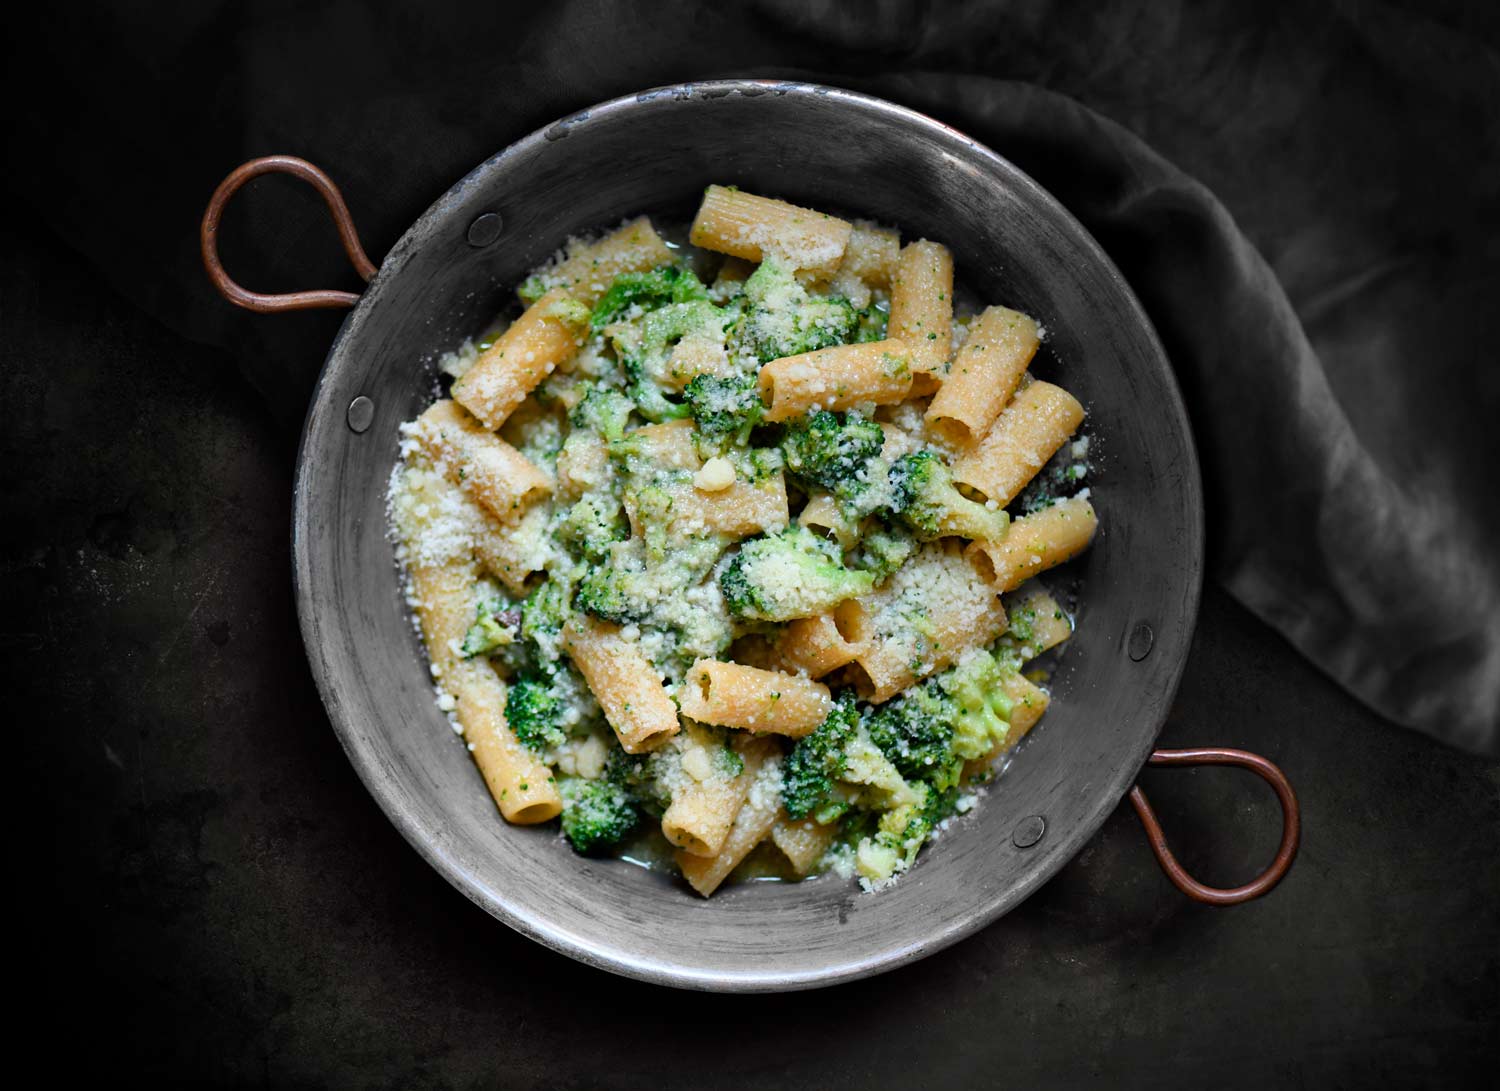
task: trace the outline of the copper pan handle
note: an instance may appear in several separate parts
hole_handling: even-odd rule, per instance
[[[348,209],[338,188],[324,172],[305,160],[290,155],[273,155],[248,161],[229,174],[216,189],[203,216],[200,231],[201,254],[205,268],[216,289],[233,304],[260,313],[270,313],[321,308],[352,307],[360,297],[354,293],[332,290],[316,290],[277,294],[250,292],[233,280],[223,266],[218,253],[218,230],[223,211],[230,198],[247,182],[263,174],[284,173],[304,180],[318,190],[328,207],[347,255],[359,275],[368,283],[378,270],[364,252]]]
[[[1300,839],[1300,808],[1294,792],[1284,773],[1268,759],[1243,750],[1224,748],[1202,748],[1178,750],[1155,750],[1148,760],[1148,764],[1166,766],[1201,765],[1232,765],[1251,770],[1268,782],[1277,794],[1283,813],[1283,831],[1280,845],[1275,857],[1267,869],[1245,885],[1227,889],[1207,886],[1190,876],[1172,852],[1153,809],[1138,784],[1131,789],[1128,797],[1144,827],[1155,856],[1170,880],[1184,893],[1196,901],[1215,906],[1234,905],[1255,899],[1271,891],[1288,872],[1296,855]]]

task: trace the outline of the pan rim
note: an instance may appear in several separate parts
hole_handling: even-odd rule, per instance
[[[1055,198],[1005,157],[949,125],[918,111],[857,91],[798,81],[735,79],[672,84],[620,96],[544,125],[482,162],[446,191],[403,234],[337,332],[314,388],[299,443],[293,491],[292,550],[293,585],[304,649],[330,721],[358,776],[389,821],[431,866],[464,895],[506,925],[549,948],[591,966],[655,984],[702,991],[760,993],[818,988],[876,975],[942,950],[996,921],[1038,890],[1084,847],[1124,797],[1150,752],[1181,682],[1200,603],[1204,560],[1204,510],[1199,460],[1181,391],[1156,331],[1140,301],[1092,234]],[[985,161],[1019,191],[1057,217],[1119,291],[1161,367],[1168,401],[1162,415],[1176,424],[1188,464],[1181,468],[1187,514],[1181,570],[1182,647],[1162,677],[1162,712],[1151,731],[1121,756],[1082,819],[1050,843],[1042,863],[994,897],[984,908],[914,942],[867,957],[832,961],[807,970],[743,971],[706,970],[668,953],[646,960],[530,914],[500,891],[486,887],[401,805],[392,782],[349,718],[331,665],[319,655],[322,614],[313,601],[314,566],[309,542],[312,438],[340,410],[331,398],[343,348],[379,301],[381,285],[398,275],[407,258],[436,225],[446,222],[468,188],[491,171],[581,127],[606,121],[661,101],[710,100],[730,96],[819,95],[897,119]]]

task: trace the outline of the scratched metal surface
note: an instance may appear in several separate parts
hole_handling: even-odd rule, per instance
[[[671,88],[614,101],[550,126],[485,164],[438,201],[394,248],[334,344],[305,427],[293,516],[293,550],[301,628],[331,720],[363,780],[405,837],[460,890],[516,929],[585,962],[648,980],[714,990],[773,991],[859,977],[913,960],[961,938],[1017,904],[1080,848],[1133,780],[1167,710],[1188,646],[1201,576],[1202,518],[1197,470],[1181,402],[1154,333],[1118,274],[1077,223],[1014,167],[950,129],[879,100],[805,85],[740,82]],[[498,824],[481,782],[438,712],[402,601],[381,516],[400,422],[416,414],[428,395],[422,367],[433,351],[482,326],[508,286],[578,228],[611,224],[638,209],[688,207],[707,182],[725,177],[814,206],[832,202],[951,244],[966,281],[985,299],[1002,299],[1036,316],[1049,329],[1056,381],[1080,397],[1101,440],[1095,488],[1103,531],[1080,563],[1088,591],[1045,725],[1019,747],[999,789],[948,833],[896,887],[879,897],[859,897],[835,876],[798,886],[742,885],[701,904],[676,883],[621,863],[576,860],[551,831]],[[469,224],[493,211],[507,224],[494,246],[470,246]],[[346,424],[347,406],[359,395],[374,400],[374,423],[358,436]],[[1048,823],[1041,843],[1018,849],[1010,831],[1034,814]],[[1127,637],[1144,622],[1157,632],[1154,650],[1138,662],[1126,652]]]

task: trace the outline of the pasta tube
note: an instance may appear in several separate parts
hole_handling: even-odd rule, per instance
[[[838,823],[824,825],[809,817],[796,821],[783,813],[771,830],[771,839],[788,859],[798,876],[806,876],[829,849],[837,835]]]
[[[770,404],[764,419],[770,422],[784,421],[816,409],[842,410],[860,404],[891,404],[905,400],[911,389],[914,364],[913,347],[900,339],[838,346],[774,360],[763,366],[758,377],[762,400]]]
[[[681,778],[661,822],[662,833],[672,845],[685,853],[701,857],[712,857],[722,849],[737,814],[750,790],[754,775],[738,759],[732,767],[725,758],[738,758],[712,731],[695,724],[687,724],[682,735]]]
[[[1037,323],[1030,317],[1007,308],[994,306],[987,308],[975,323],[926,412],[925,419],[932,428],[954,445],[963,446],[984,435],[1012,397],[1039,344]]]
[[[912,345],[912,371],[922,379],[914,383],[913,393],[922,394],[937,389],[942,371],[949,359],[952,345],[953,297],[953,258],[948,248],[938,243],[922,240],[903,246],[892,283],[888,335]]]
[[[838,542],[840,547],[847,550],[853,546],[859,537],[859,524],[846,518],[838,500],[829,493],[817,492],[810,497],[798,516],[799,526],[825,534]]]
[[[993,542],[972,542],[967,551],[981,575],[1001,593],[1017,588],[1026,580],[1075,556],[1088,546],[1097,525],[1097,516],[1088,500],[1075,497],[1058,501],[1052,505],[1012,522],[1004,538]]]
[[[635,643],[620,636],[619,627],[590,618],[575,617],[563,628],[563,645],[589,686],[626,753],[637,754],[654,748],[679,731],[677,710],[658,673]]]
[[[966,453],[953,467],[953,480],[971,489],[982,500],[992,500],[1003,508],[1015,497],[1077,429],[1084,417],[1084,409],[1070,393],[1052,384],[1038,381],[1023,388],[983,435],[975,447]]]
[[[860,651],[859,646],[850,641],[844,630],[858,624],[861,608],[856,602],[850,601],[839,605],[832,613],[792,620],[781,633],[775,645],[775,654],[789,669],[803,671],[811,678],[819,678],[853,661]]]
[[[773,741],[761,739],[749,741],[740,751],[745,766],[744,775],[751,778],[751,787],[718,854],[711,857],[701,856],[677,850],[676,861],[686,880],[701,896],[708,897],[753,849],[770,833],[780,814],[778,793],[771,789],[767,779],[771,776],[771,761],[776,749]]]
[[[1014,595],[1008,595],[1004,601],[1007,610],[1009,639],[1013,641],[1024,660],[1028,660],[1069,639],[1073,630],[1072,623],[1067,614],[1053,596],[1038,584],[1028,584],[1018,589]]]
[[[680,696],[682,714],[692,720],[761,733],[772,733],[798,738],[809,734],[825,720],[831,707],[831,698],[827,687],[817,682],[795,675],[734,663],[705,659],[697,661],[689,672]]]
[[[660,237],[647,217],[641,216],[631,220],[594,242],[570,245],[566,258],[523,285],[521,294],[529,303],[551,288],[562,288],[591,309],[617,276],[624,273],[645,272],[673,262],[673,254]]]
[[[752,195],[733,188],[714,185],[708,186],[690,232],[690,241],[693,245],[759,263],[769,255],[787,261],[794,269],[817,275],[829,275],[840,265],[852,232],[852,224],[835,217],[777,200]]]
[[[438,683],[454,700],[454,711],[472,756],[505,820],[519,825],[548,821],[561,812],[561,800],[548,767],[516,739],[504,718],[506,687],[487,660],[463,660],[459,647],[475,614],[473,563],[451,562],[440,565],[411,567],[410,572],[415,608]]]
[[[412,435],[446,477],[504,523],[514,523],[529,504],[545,495],[552,488],[549,479],[521,453],[487,430],[455,402],[444,399],[436,402],[416,420]]]
[[[932,543],[866,600],[852,600],[842,629],[859,650],[850,669],[856,689],[866,699],[881,704],[924,677],[948,667],[968,649],[990,645],[1006,628],[1006,614],[994,589],[956,545]]]
[[[576,353],[588,331],[589,309],[579,301],[557,288],[538,299],[488,348],[482,351],[473,366],[452,385],[452,398],[492,431],[500,427],[547,375]]]

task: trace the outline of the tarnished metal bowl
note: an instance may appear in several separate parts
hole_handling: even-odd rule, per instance
[[[1202,488],[1183,404],[1161,347],[1140,305],[1095,241],[1054,199],[998,154],[931,118],[868,96],[805,84],[729,81],[657,89],[604,103],[534,133],[479,166],[431,206],[375,270],[363,256],[336,189],[315,167],[282,156],[245,165],[222,185],[204,220],[204,257],[221,290],[238,304],[260,310],[353,305],[329,354],[307,417],[295,486],[294,554],[297,603],[308,654],[332,723],[366,787],[409,842],[465,895],[520,932],[591,965],[657,982],[700,989],[752,991],[809,987],[868,975],[920,958],[977,930],[1017,905],[1076,853],[1129,792],[1172,879],[1199,900],[1228,903],[1265,893],[1289,867],[1297,842],[1295,799],[1274,765],[1239,751],[1159,752],[1154,761],[1246,764],[1274,783],[1288,816],[1277,862],[1255,882],[1228,892],[1202,887],[1177,868],[1133,780],[1152,751],[1184,666],[1199,597],[1203,544]],[[1046,325],[1051,355],[1037,367],[1084,402],[1101,452],[1092,481],[1102,531],[1076,564],[1086,591],[1048,713],[976,812],[957,821],[896,886],[871,896],[832,876],[797,884],[753,883],[724,888],[706,903],[674,879],[621,862],[578,858],[551,828],[508,827],[499,817],[471,760],[437,708],[386,536],[384,491],[397,456],[397,425],[425,407],[436,353],[484,327],[521,277],[571,235],[612,225],[638,211],[686,221],[707,183],[720,182],[901,226],[905,236],[939,239],[953,249],[962,280],[981,298],[1025,310]],[[226,200],[249,178],[273,169],[297,173],[322,189],[369,284],[362,296],[327,292],[265,297],[237,287],[217,262],[217,222]]]

